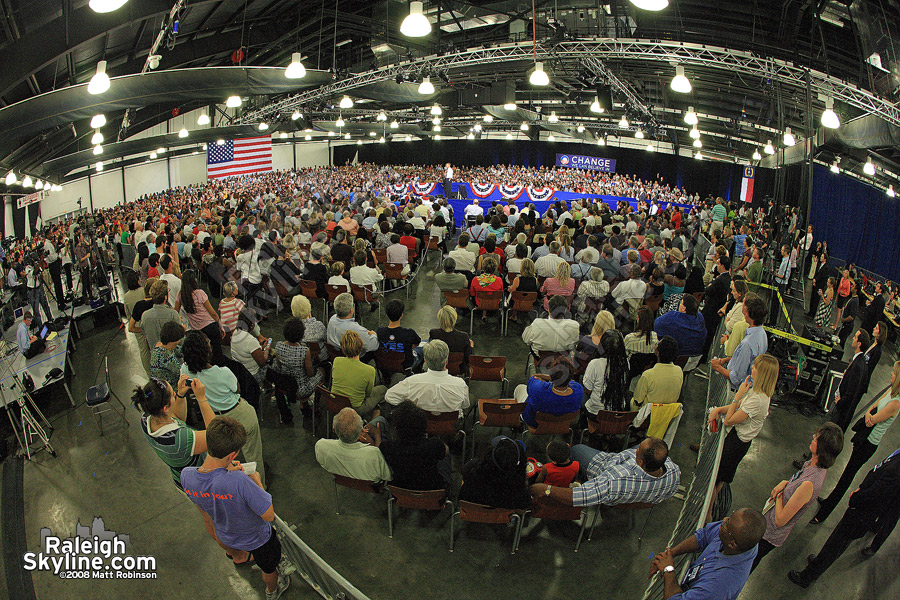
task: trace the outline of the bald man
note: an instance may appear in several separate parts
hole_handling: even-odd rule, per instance
[[[738,597],[748,577],[757,552],[757,545],[766,531],[766,520],[760,512],[751,508],[741,508],[720,522],[711,523],[693,534],[674,547],[656,555],[651,565],[650,576],[660,573],[664,580],[664,599],[669,600],[733,600]],[[682,583],[678,584],[674,566],[674,557],[690,553],[701,552],[691,565]]]

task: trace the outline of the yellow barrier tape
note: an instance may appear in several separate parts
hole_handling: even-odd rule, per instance
[[[764,325],[764,330],[780,337],[827,352],[831,352],[833,348],[815,341],[804,338],[792,333],[791,333]]]
[[[791,321],[788,311],[778,288],[769,284],[760,283],[749,281],[745,281],[749,285],[753,285],[772,290],[777,298],[783,313],[792,332],[795,334],[797,333]]]

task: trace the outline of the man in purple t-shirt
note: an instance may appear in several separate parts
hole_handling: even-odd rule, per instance
[[[278,574],[278,566],[282,556],[280,542],[271,524],[275,516],[271,495],[263,490],[259,473],[245,474],[242,465],[234,460],[247,439],[246,430],[240,422],[231,417],[219,416],[212,420],[206,430],[207,455],[201,467],[183,469],[181,476],[183,490],[199,510],[211,517],[219,542],[234,550],[229,555],[236,565],[249,564],[252,558],[260,568],[266,587],[266,600],[277,600],[290,585],[290,577]]]

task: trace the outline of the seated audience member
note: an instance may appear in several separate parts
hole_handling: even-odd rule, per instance
[[[427,412],[410,401],[403,401],[392,410],[388,421],[382,415],[372,420],[364,429],[362,440],[380,449],[392,473],[391,485],[410,490],[449,490],[452,484],[451,471],[451,462],[448,446],[438,437],[426,437]]]
[[[632,268],[635,265],[640,265],[640,255],[637,250],[632,249],[628,251],[626,255],[628,261],[620,267],[619,273],[618,277],[623,280],[629,279],[631,274]]]
[[[755,509],[740,508],[724,520],[706,525],[674,547],[656,555],[651,563],[650,576],[660,573],[664,581],[665,594],[667,598],[711,598],[733,600],[738,598],[751,570],[752,563],[757,554],[757,546],[766,529],[765,517]],[[694,554],[700,552],[679,586],[677,572],[674,566],[674,558],[683,554]]]
[[[344,331],[339,345],[344,356],[334,358],[332,373],[332,392],[348,397],[353,408],[367,420],[380,414],[378,404],[383,400],[386,389],[384,385],[375,386],[376,373],[375,368],[361,361],[360,354],[363,349],[363,343],[358,333],[352,330]]]
[[[364,287],[374,292],[378,291],[378,284],[383,281],[384,277],[377,267],[369,267],[367,263],[367,253],[361,250],[354,252],[353,258],[355,265],[349,270],[350,283]]]
[[[522,263],[528,257],[529,247],[523,242],[515,245],[512,244],[508,245],[506,250],[507,256],[506,267],[507,275],[506,279],[508,283],[512,283],[515,278],[521,271]],[[518,236],[525,237],[524,233]],[[509,254],[512,248],[512,255]]]
[[[473,279],[470,288],[470,295],[475,298],[476,305],[480,307],[483,301],[477,297],[476,292],[503,292],[503,279],[497,275],[498,266],[495,260],[486,260],[483,264],[482,273]],[[486,311],[482,310],[482,321],[486,321]]]
[[[596,267],[592,267],[587,271],[583,277],[584,279],[578,287],[577,294],[573,305],[578,321],[589,322],[590,315],[595,314],[603,304],[603,302],[609,291],[609,283],[605,281],[603,271]]]
[[[167,322],[161,328],[159,340],[151,351],[150,376],[168,382],[173,388],[177,390],[181,367],[183,362],[177,349],[185,335],[185,330],[179,322]]]
[[[31,334],[30,329],[33,319],[32,311],[25,311],[23,319],[19,324],[17,330],[17,344],[20,352],[22,353],[26,360],[34,357],[43,352],[46,344],[44,340],[35,335]]]
[[[613,316],[609,311],[601,310],[597,314],[592,325],[590,333],[581,337],[578,342],[575,354],[579,363],[585,361],[589,362],[592,359],[603,355],[603,348],[601,344],[602,337],[609,329],[615,329],[615,320]]]
[[[565,262],[560,262],[556,269],[555,276],[546,279],[541,287],[540,291],[544,296],[544,310],[549,311],[549,298],[556,296],[560,296],[570,301],[575,291],[575,281],[571,277],[571,270],[569,264]]]
[[[424,364],[427,371],[406,378],[394,385],[385,393],[384,398],[387,403],[394,405],[409,401],[424,410],[433,413],[440,413],[458,410],[460,418],[463,418],[464,411],[470,404],[468,386],[463,378],[450,376],[447,370],[447,364],[449,356],[449,348],[446,343],[440,340],[431,340],[424,345]]]
[[[405,276],[409,274],[410,270],[409,259],[409,250],[407,246],[401,243],[401,237],[396,233],[391,235],[391,245],[386,248],[386,259],[388,263],[403,264],[401,275]]]
[[[526,327],[522,334],[522,340],[530,347],[533,352],[544,351],[558,352],[572,349],[578,341],[579,326],[576,321],[566,318],[567,304],[566,299],[560,296],[552,296],[548,303],[549,315],[545,318],[538,318]]]
[[[333,430],[338,439],[319,439],[315,445],[316,461],[329,473],[369,481],[390,481],[392,477],[390,469],[381,451],[375,446],[359,441],[363,430],[363,420],[353,408],[344,408],[333,417]]]
[[[448,253],[448,258],[452,258],[455,262],[455,267],[456,271],[472,274],[474,274],[475,266],[478,256],[478,251],[477,244],[470,243],[470,238],[468,234],[462,233],[458,239],[456,248]]]
[[[576,258],[577,262],[572,267],[572,276],[577,279],[586,280],[589,276],[591,271],[594,267],[596,261],[592,255],[582,250],[579,254],[580,258]],[[602,269],[600,269],[601,275],[600,279],[603,280]]]
[[[404,355],[403,369],[417,370],[421,364],[421,355],[416,351],[419,346],[421,339],[414,329],[408,328],[401,325],[405,307],[401,300],[393,299],[385,305],[385,312],[390,324],[378,328],[376,335],[382,349],[387,352],[398,352]]]
[[[435,274],[434,279],[435,283],[440,291],[453,291],[464,290],[468,288],[469,284],[468,280],[464,274],[457,272],[456,262],[453,258],[448,256],[443,262],[441,273]]]
[[[496,241],[496,236],[490,235],[485,241],[483,245],[479,251],[479,255],[477,263],[477,269],[482,272],[487,261],[492,261],[496,263],[496,268],[495,272],[499,273],[502,269],[505,259],[505,254],[501,249],[497,248]]]
[[[545,450],[549,461],[543,465],[535,479],[535,483],[543,483],[549,486],[569,487],[578,475],[580,467],[578,461],[572,460],[569,443],[559,440],[551,440]]]
[[[339,261],[336,261],[331,264],[330,271],[331,274],[326,285],[338,286],[343,287],[345,291],[350,292],[350,282],[345,277],[345,266],[343,262]]]
[[[706,337],[706,331],[704,318],[698,311],[698,303],[695,297],[690,295],[683,295],[678,311],[672,311],[655,318],[654,329],[660,338],[667,335],[672,337],[678,341],[678,355],[694,356],[701,354]]]
[[[250,437],[240,421],[233,418],[218,416],[209,425],[206,432],[207,454],[201,466],[185,468],[181,473],[181,482],[188,497],[212,522],[218,541],[232,552],[227,554],[236,565],[248,564],[252,560],[260,568],[266,587],[266,600],[277,600],[290,585],[290,575],[279,573],[278,568],[282,558],[280,541],[271,524],[275,517],[271,495],[264,491],[261,475],[258,471],[248,476],[240,464],[235,465],[235,460]]]
[[[253,334],[254,329],[257,329],[255,312],[246,308],[239,316],[236,330],[233,332],[230,349],[232,359],[241,363],[260,384],[265,380],[267,369],[267,364],[270,357],[270,349],[269,341],[265,336]]]
[[[559,255],[560,251],[560,243],[555,241],[549,245],[549,253],[534,260],[537,275],[540,277],[550,278],[555,276],[559,265],[566,262],[564,258]]]
[[[492,439],[490,449],[481,457],[470,460],[462,468],[463,482],[459,492],[459,500],[497,508],[518,509],[525,509],[531,506],[531,498],[525,473],[525,466],[527,459],[524,443],[501,435]]]
[[[646,294],[647,288],[647,284],[640,277],[642,272],[640,266],[635,264],[631,268],[631,279],[622,281],[612,290],[611,295],[615,303],[616,307],[623,305],[625,301],[630,299],[637,300],[643,300]]]
[[[596,265],[604,272],[605,278],[610,280],[617,279],[619,275],[620,265],[619,260],[615,258],[614,250],[612,245],[607,243],[602,247],[602,256]]]
[[[526,293],[539,291],[538,280],[535,274],[534,263],[529,259],[524,259],[521,264],[519,273],[514,277],[508,290],[510,293],[515,292],[521,292]],[[516,321],[516,315],[511,315],[512,320]]]
[[[203,382],[208,402],[216,414],[228,416],[237,420],[245,427],[248,437],[242,451],[246,461],[256,462],[258,470],[265,484],[265,467],[263,463],[262,445],[257,414],[253,407],[239,395],[237,376],[228,368],[211,365],[212,349],[208,339],[201,331],[188,331],[185,336],[182,350],[184,361],[181,373],[193,379],[198,379]]]
[[[301,295],[296,295],[291,302],[291,312],[293,316],[301,320],[304,326],[304,336],[302,341],[307,344],[312,343],[322,344],[321,352],[327,355],[324,346],[326,340],[327,332],[326,325],[311,316],[311,305],[309,299]]]
[[[735,349],[734,354],[730,357],[714,358],[709,361],[710,369],[728,378],[732,389],[737,389],[750,373],[751,367],[758,356],[766,353],[768,346],[768,338],[763,326],[767,313],[767,308],[764,301],[754,293],[749,292],[744,296],[743,309],[744,319],[748,325],[744,336]]]
[[[179,314],[166,304],[169,293],[167,281],[157,280],[151,288],[151,298],[153,302],[153,306],[142,313],[140,320],[140,328],[148,344],[152,350],[160,340],[160,335],[162,327],[169,322],[181,324],[181,318]]]
[[[602,357],[592,359],[586,367],[583,379],[586,395],[584,406],[585,412],[595,416],[600,410],[613,411],[627,411],[626,396],[628,389],[628,365],[622,333],[614,329],[609,329],[603,334],[600,345],[603,349]]]
[[[516,387],[514,394],[516,401],[526,403],[521,419],[530,427],[538,427],[536,416],[538,412],[556,415],[575,413],[580,410],[584,395],[584,387],[574,380],[576,371],[574,363],[570,358],[560,356],[555,358],[549,366],[549,373],[545,374],[539,373],[532,376],[526,384],[521,384]]]
[[[657,333],[653,330],[654,322],[653,311],[649,308],[645,306],[638,311],[638,316],[635,330],[625,336],[624,341],[627,357],[631,360],[634,355],[643,355],[652,354],[655,352],[659,339]]]
[[[434,328],[429,331],[429,340],[440,340],[447,344],[450,353],[463,353],[463,366],[468,365],[468,359],[474,346],[473,340],[463,331],[455,330],[455,325],[458,318],[455,308],[448,306],[443,306],[437,313],[438,328]]]
[[[304,341],[305,331],[304,320],[294,317],[285,322],[283,329],[284,340],[276,343],[274,349],[275,360],[272,365],[274,372],[293,377],[296,387],[290,386],[290,391],[296,391],[296,396],[301,399],[301,411],[308,415],[312,398],[316,391],[317,386],[321,384],[325,377],[324,371],[315,368],[312,354]],[[282,423],[288,425],[293,424],[293,418],[286,400],[293,401],[293,398],[283,398],[276,390],[276,401],[278,405]]]
[[[347,331],[354,331],[362,339],[363,349],[366,353],[372,353],[378,349],[378,339],[376,333],[366,329],[354,320],[355,308],[353,296],[349,293],[342,293],[335,298],[334,305],[335,313],[329,321],[327,328],[327,343],[335,348],[341,347],[343,333]]]
[[[668,446],[662,439],[648,437],[638,445],[619,453],[608,453],[580,444],[573,447],[571,453],[573,459],[578,461],[581,466],[581,478],[585,481],[581,486],[574,488],[549,486],[545,484],[531,485],[531,495],[536,498],[546,495],[564,504],[579,507],[600,505],[605,506],[634,503],[659,503],[675,495],[680,481],[680,469],[668,456]]]
[[[663,336],[656,348],[657,361],[654,366],[643,372],[636,385],[631,404],[632,410],[639,410],[645,403],[656,404],[678,403],[683,382],[683,373],[681,367],[673,364],[678,355],[678,342],[671,336]]]

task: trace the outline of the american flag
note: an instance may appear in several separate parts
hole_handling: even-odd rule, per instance
[[[270,136],[257,137],[228,140],[223,144],[209,143],[207,151],[207,169],[208,179],[228,177],[272,170],[272,149]]]

